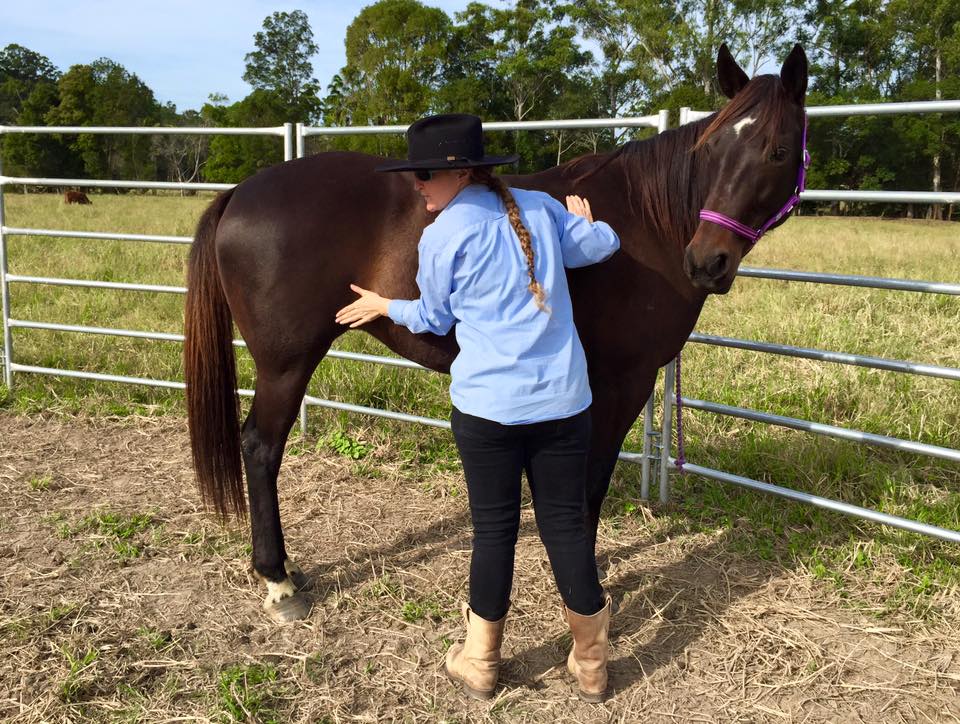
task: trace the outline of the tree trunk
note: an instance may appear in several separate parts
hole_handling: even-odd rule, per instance
[[[714,27],[715,21],[714,4],[714,0],[706,0],[705,5],[706,35],[706,54],[703,61],[702,72],[703,89],[706,96],[712,97],[713,93],[712,84],[713,74],[714,38]]]

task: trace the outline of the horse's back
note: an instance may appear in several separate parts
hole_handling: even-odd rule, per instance
[[[416,209],[416,198],[407,184],[395,174],[379,173],[373,169],[384,159],[359,153],[329,152],[271,166],[246,179],[235,188],[220,223],[218,245],[258,243],[273,246],[279,243],[288,252],[300,241],[343,247],[356,238],[370,243],[378,239],[392,222],[411,215]]]
[[[300,348],[333,329],[333,311],[351,299],[350,283],[357,283],[408,297],[416,273],[418,240],[423,227],[429,220],[409,182],[398,174],[378,173],[374,169],[384,159],[357,153],[329,152],[269,167],[242,182],[234,189],[217,227],[216,249],[221,281],[236,323],[251,346],[266,342],[263,354],[274,354],[277,343]],[[409,280],[405,285],[374,285],[385,274]],[[281,327],[273,341],[261,331],[266,327]]]

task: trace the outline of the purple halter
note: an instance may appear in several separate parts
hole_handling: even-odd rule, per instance
[[[810,164],[810,155],[807,149],[807,132],[808,120],[805,113],[802,140],[802,162],[798,172],[797,184],[794,192],[780,211],[771,218],[758,230],[744,224],[721,213],[705,209],[698,212],[701,220],[716,224],[731,231],[748,240],[753,245],[765,234],[768,229],[791,211],[800,202],[800,194],[805,190],[806,172]]]

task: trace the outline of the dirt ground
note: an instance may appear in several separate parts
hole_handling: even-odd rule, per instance
[[[734,553],[735,528],[691,535],[642,513],[602,527],[600,544],[609,590],[619,608],[612,627],[611,698],[602,706],[579,703],[563,666],[569,641],[530,510],[525,508],[500,689],[491,703],[465,703],[441,673],[442,652],[463,632],[458,612],[466,587],[469,553],[468,509],[455,477],[426,486],[394,472],[357,477],[353,462],[330,451],[286,456],[281,474],[281,504],[288,550],[308,575],[312,612],[305,622],[277,627],[261,612],[262,587],[251,576],[245,533],[227,531],[199,508],[190,473],[185,425],[174,419],[83,420],[0,415],[0,719],[20,721],[360,721],[929,722],[960,721],[960,660],[954,628],[907,619],[876,618],[803,571],[790,571]]]

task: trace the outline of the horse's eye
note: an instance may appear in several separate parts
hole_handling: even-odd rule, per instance
[[[769,159],[772,161],[783,161],[787,156],[788,152],[786,148],[782,147],[778,147],[770,154]]]

